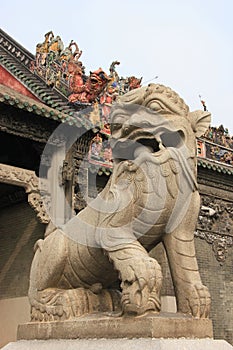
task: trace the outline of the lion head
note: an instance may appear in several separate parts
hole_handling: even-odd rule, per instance
[[[184,146],[189,154],[186,158],[195,158],[196,154],[196,138],[202,135],[208,127],[210,123],[210,113],[206,111],[200,111],[190,112],[189,108],[181,97],[174,91],[168,87],[160,84],[150,84],[150,85],[133,90],[118,98],[117,103],[113,106],[111,114],[111,128],[112,138],[111,142],[113,149],[113,155],[116,161],[120,159],[135,159],[136,150],[141,144],[148,149],[159,161],[159,158],[164,159],[164,152],[168,149],[180,149]]]

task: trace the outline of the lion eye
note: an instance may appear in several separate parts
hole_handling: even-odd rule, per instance
[[[149,108],[158,113],[166,113],[167,111],[167,110],[164,105],[159,103],[160,102],[156,102],[152,101],[149,106]]]

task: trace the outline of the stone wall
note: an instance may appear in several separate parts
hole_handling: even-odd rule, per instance
[[[195,242],[200,272],[204,284],[207,285],[211,293],[212,301],[210,317],[213,321],[214,335],[214,339],[224,339],[233,345],[233,276],[232,272],[233,262],[233,249],[232,247],[228,249],[228,255],[223,265],[218,262],[210,244],[199,238],[195,238]]]
[[[214,337],[217,339],[224,339],[233,345],[233,251],[233,180],[231,175],[216,174],[214,171],[205,172],[199,171],[199,185],[202,198],[202,204],[216,211],[203,216],[203,211],[200,212],[200,219],[197,228],[195,242],[200,272],[204,283],[208,286],[212,297],[212,304],[210,316],[213,322],[214,330]]]
[[[36,241],[44,236],[44,225],[39,223],[35,213],[26,201],[5,207],[0,209],[0,311],[0,348],[11,341],[16,341],[17,327],[19,323],[24,323],[30,321],[30,308],[27,296],[29,283],[29,275],[31,263],[33,256],[33,247]]]
[[[17,340],[17,329],[19,324],[28,322],[30,318],[30,305],[27,297],[17,297],[19,298],[1,299],[0,302],[0,308],[1,312],[0,313],[0,348],[10,342]]]
[[[39,223],[35,213],[30,207],[28,203],[24,202],[9,206],[1,209],[0,212],[0,290],[0,299],[19,297],[26,296],[28,291],[30,266],[33,256],[33,246],[38,239],[43,237],[44,231],[44,225]]]

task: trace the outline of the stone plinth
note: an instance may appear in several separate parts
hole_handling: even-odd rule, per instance
[[[106,338],[110,339],[119,338],[197,338],[213,338],[212,322],[208,319],[196,319],[186,315],[169,313],[161,313],[159,314],[154,314],[138,317],[116,317],[104,315],[90,315],[71,320],[54,322],[35,322],[19,325],[18,330],[18,339],[32,340],[35,339],[39,340],[54,339],[71,339]]]
[[[140,338],[136,339],[88,339],[66,340],[23,340],[6,345],[2,350],[79,350],[109,350],[107,349],[116,350],[181,350],[233,350],[232,346],[223,340],[203,339],[145,339]]]

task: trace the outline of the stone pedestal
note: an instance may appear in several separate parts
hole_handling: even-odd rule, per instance
[[[35,339],[41,340],[52,339],[74,339],[103,338],[129,338],[201,338],[213,338],[212,322],[208,319],[196,319],[186,315],[170,313],[161,313],[159,314],[154,314],[137,317],[118,317],[103,315],[89,315],[72,320],[52,322],[38,322],[19,325],[18,330],[18,339],[32,340]]]
[[[203,339],[159,339],[140,338],[136,339],[88,339],[66,340],[23,340],[6,345],[2,350],[110,350],[108,349],[115,350],[233,350],[232,346],[223,340]]]
[[[31,323],[19,325],[18,330],[18,341],[7,345],[1,350],[104,350],[108,349],[115,350],[207,350],[233,350],[233,347],[225,341],[212,339],[213,335],[212,322],[208,319],[196,319],[186,315],[170,313],[162,313],[158,314],[151,314],[139,317],[117,317],[106,315],[89,315],[72,320],[52,322]]]

